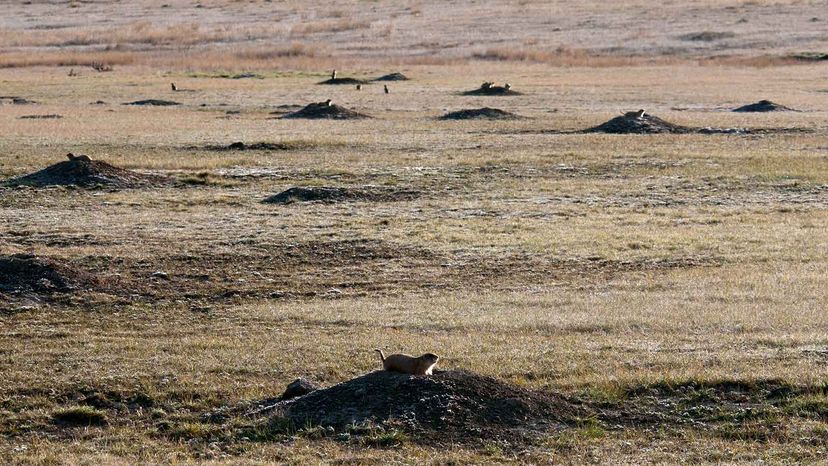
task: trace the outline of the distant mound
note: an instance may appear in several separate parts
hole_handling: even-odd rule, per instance
[[[768,100],[761,100],[755,103],[746,105],[736,108],[731,111],[736,112],[761,112],[784,111],[796,111],[790,108],[773,102]]]
[[[340,106],[335,104],[330,104],[326,102],[321,102],[310,104],[300,110],[285,115],[281,118],[328,119],[359,119],[372,118],[369,116]]]
[[[270,407],[272,414],[269,423],[273,430],[283,429],[287,425],[297,428],[321,426],[343,432],[353,431],[355,427],[371,425],[417,433],[415,437],[423,442],[463,442],[528,440],[551,430],[573,424],[585,413],[583,409],[561,396],[529,390],[507,384],[496,379],[462,371],[439,372],[432,376],[415,376],[383,371],[376,371],[325,389],[315,390],[303,396],[278,403]]]
[[[294,187],[264,199],[262,203],[281,204],[288,204],[298,202],[316,202],[331,203],[347,201],[371,201],[375,202],[404,200],[416,198],[420,194],[416,191],[374,186],[364,186],[362,187]]]
[[[16,254],[7,256],[0,256],[0,291],[10,293],[36,292],[37,293],[68,292],[76,289],[91,286],[95,281],[90,275],[80,272],[75,268],[55,260],[27,254]]]
[[[368,81],[352,78],[331,78],[324,81],[317,83],[321,85],[345,85],[366,84]]]
[[[180,103],[172,101],[155,99],[148,99],[146,100],[142,100],[131,102],[125,103],[122,105],[147,106],[172,106],[181,105]]]
[[[591,133],[598,132],[616,134],[652,134],[669,133],[678,134],[695,132],[693,128],[677,125],[648,114],[639,117],[636,112],[630,112],[614,118],[598,126],[585,130],[585,132]]]
[[[172,184],[172,180],[159,176],[142,174],[115,167],[102,161],[92,160],[85,156],[74,156],[69,160],[57,163],[37,172],[8,180],[2,184],[6,186],[30,186],[39,187],[60,185],[64,186],[71,185],[86,187],[104,186],[114,188],[132,188],[168,185]]]
[[[35,104],[36,102],[21,97],[15,96],[0,96],[0,104],[10,103],[16,105],[22,105]]]
[[[395,72],[373,79],[373,81],[406,81],[411,79],[399,72]]]
[[[440,117],[441,120],[455,120],[478,119],[503,120],[516,119],[523,118],[518,115],[509,112],[494,108],[484,107],[485,108],[471,109],[466,109],[448,113]]]
[[[58,114],[45,114],[41,115],[24,115],[17,118],[21,119],[59,119],[64,118],[60,115]]]
[[[521,95],[523,94],[513,90],[509,87],[505,86],[501,86],[487,85],[483,84],[480,88],[468,91],[462,93],[462,95],[477,95],[498,96]]]

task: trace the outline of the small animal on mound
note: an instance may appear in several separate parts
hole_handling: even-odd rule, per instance
[[[358,90],[358,91],[362,89],[362,85],[361,84],[357,84],[356,86],[356,90]]]
[[[334,69],[331,74],[331,80],[335,80],[337,76],[337,71],[338,70]]]
[[[389,89],[387,85],[384,85],[384,92],[385,94],[389,94]]]
[[[512,86],[508,83],[505,83],[504,85],[504,89],[508,91],[509,90],[510,90]]]
[[[83,161],[91,161],[90,157],[86,155],[75,155],[71,153],[67,153],[67,157],[70,161],[74,160]]]
[[[645,114],[645,110],[641,109],[637,111],[624,113],[624,116],[630,118],[639,119],[643,118]]]
[[[384,370],[388,371],[397,372],[414,375],[432,375],[433,368],[435,367],[440,357],[432,353],[426,353],[416,358],[406,354],[391,354],[386,357],[381,349],[374,350],[379,353],[383,366]]]
[[[171,90],[173,91],[177,91],[177,85],[176,87],[175,83],[171,83]]]
[[[493,82],[485,82],[481,84],[481,89],[485,89],[487,90],[491,88],[494,84]]]

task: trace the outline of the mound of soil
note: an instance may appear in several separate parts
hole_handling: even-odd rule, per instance
[[[406,81],[411,79],[399,72],[395,72],[373,79],[373,81]]]
[[[679,36],[679,38],[686,41],[705,42],[711,42],[724,39],[732,38],[736,36],[736,34],[731,32],[707,31],[703,31],[701,32],[692,33]]]
[[[247,144],[240,142],[235,142],[225,146],[213,146],[212,148],[215,150],[240,151],[256,151],[267,150],[271,151],[288,150],[292,148],[289,144],[265,142],[259,142]]]
[[[114,188],[132,188],[171,185],[173,181],[161,176],[142,174],[119,168],[101,161],[87,159],[80,157],[57,163],[37,172],[8,180],[2,185],[11,186],[32,186],[36,187],[73,185],[83,187],[104,186]]]
[[[316,84],[325,85],[345,85],[366,84],[367,81],[353,78],[331,78]]]
[[[24,115],[19,117],[19,119],[59,119],[64,118],[60,115],[58,114],[46,114],[42,115]]]
[[[51,259],[39,257],[27,254],[16,254],[8,256],[0,256],[0,291],[13,293],[30,292],[46,293],[57,292],[67,292],[91,285],[94,281],[92,277],[84,273],[78,271],[74,268]]]
[[[511,119],[517,119],[522,117],[515,114],[495,108],[483,107],[485,108],[471,109],[466,109],[448,113],[440,117],[441,120],[455,120],[478,119],[504,120]]]
[[[732,110],[734,112],[761,112],[784,111],[795,111],[792,109],[784,106],[773,102],[768,100],[761,100],[755,103],[742,106]]]
[[[530,439],[536,435],[574,423],[585,412],[574,403],[561,396],[519,388],[491,378],[463,371],[439,372],[432,376],[415,376],[384,371],[376,371],[326,389],[321,389],[291,400],[281,402],[271,407],[274,411],[270,419],[271,426],[320,426],[342,432],[355,425],[374,425],[400,429],[418,434],[414,438],[420,441],[466,442],[503,440],[510,441]]]
[[[36,102],[21,97],[15,96],[0,96],[0,104],[9,103],[16,105],[20,105],[35,104]]]
[[[363,114],[335,104],[328,105],[324,102],[312,103],[299,110],[285,115],[281,118],[326,119],[360,119],[371,118],[369,115]]]
[[[181,105],[180,103],[173,101],[154,99],[148,99],[146,100],[141,100],[132,102],[124,103],[123,105],[148,106],[170,106]]]
[[[495,96],[518,95],[522,95],[522,93],[501,86],[481,87],[480,88],[464,92],[462,95],[482,95]]]
[[[638,117],[626,114],[614,118],[598,126],[586,130],[584,131],[589,133],[598,132],[616,134],[649,134],[672,133],[677,134],[694,132],[693,128],[677,125],[648,114]]]
[[[288,204],[296,202],[318,202],[331,203],[347,201],[368,201],[377,202],[406,200],[415,198],[420,194],[415,191],[373,186],[365,186],[363,187],[294,187],[264,199],[262,203],[283,204]]]

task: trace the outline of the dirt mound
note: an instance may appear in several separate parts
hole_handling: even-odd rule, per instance
[[[796,111],[790,108],[773,102],[768,100],[761,100],[755,103],[746,105],[736,108],[731,111],[736,112],[761,112],[784,111]]]
[[[24,115],[17,118],[21,119],[59,119],[63,118],[62,115],[56,114],[46,114],[42,115]]]
[[[328,119],[359,119],[372,118],[368,115],[364,114],[327,102],[321,102],[310,104],[300,110],[285,115],[281,118]]]
[[[28,292],[48,293],[55,292],[66,292],[91,285],[94,281],[92,277],[79,271],[72,267],[54,260],[27,254],[16,254],[8,256],[0,256],[0,291],[13,293]]]
[[[354,426],[375,425],[417,433],[416,438],[422,441],[458,442],[527,440],[539,434],[574,423],[585,411],[562,396],[519,388],[491,378],[463,371],[448,371],[429,376],[415,376],[383,371],[376,371],[329,388],[314,391],[304,396],[275,404],[270,423],[274,429],[287,424],[295,427],[319,426],[343,432]]]
[[[132,102],[124,103],[123,105],[148,106],[172,106],[181,105],[180,103],[173,101],[154,99],[148,99],[146,100],[141,100]]]
[[[368,81],[351,78],[332,78],[316,83],[322,85],[349,85],[362,84],[366,84]]]
[[[509,112],[494,108],[484,107],[485,108],[471,109],[466,109],[448,113],[440,117],[441,120],[454,120],[477,119],[489,119],[496,120],[517,119],[521,118],[520,116]]]
[[[395,72],[373,79],[373,81],[406,81],[411,79],[399,72]]]
[[[16,105],[20,105],[35,104],[36,102],[21,97],[15,96],[0,96],[0,104],[10,103]]]
[[[522,95],[522,93],[515,91],[508,87],[504,86],[481,86],[480,88],[468,91],[462,93],[462,95],[482,95],[495,96],[518,95]]]
[[[598,126],[585,130],[585,132],[590,133],[598,132],[616,134],[648,134],[671,133],[677,134],[694,132],[693,128],[677,125],[648,114],[639,117],[633,112],[628,113],[614,118]]]
[[[285,204],[296,202],[309,202],[314,201],[318,202],[331,203],[346,201],[371,201],[375,202],[405,200],[415,198],[420,194],[414,191],[374,186],[365,186],[361,187],[294,187],[264,199],[262,203]]]
[[[32,186],[37,187],[61,185],[72,185],[86,187],[104,186],[115,188],[131,188],[168,185],[172,184],[172,180],[159,176],[142,174],[119,168],[101,161],[91,160],[84,156],[77,156],[69,160],[57,163],[37,172],[8,180],[2,184],[8,186]]]

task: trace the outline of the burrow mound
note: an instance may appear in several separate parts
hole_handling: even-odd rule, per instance
[[[441,120],[455,120],[478,119],[503,120],[516,119],[523,118],[518,115],[502,110],[495,108],[483,107],[485,108],[471,109],[466,109],[448,113],[440,117]]]
[[[16,254],[7,256],[0,256],[0,291],[10,293],[38,292],[36,293],[67,292],[77,289],[87,288],[93,285],[95,281],[92,276],[79,271],[75,268],[52,259],[40,257],[28,254]]]
[[[362,119],[371,118],[369,115],[363,114],[335,104],[329,104],[325,102],[312,103],[297,111],[287,114],[282,117],[288,119],[294,118],[313,119]]]
[[[263,200],[262,203],[279,204],[288,204],[298,202],[316,202],[331,203],[347,201],[368,201],[377,202],[406,200],[413,199],[419,196],[419,192],[411,190],[405,190],[396,188],[373,186],[364,186],[360,187],[293,187]]]
[[[325,85],[349,85],[362,84],[366,84],[368,81],[352,78],[332,78],[325,80],[316,84]]]
[[[34,104],[37,102],[22,97],[16,96],[0,96],[0,104],[4,104],[9,103],[15,105],[23,105]]]
[[[56,114],[39,114],[35,115],[24,115],[17,118],[19,119],[62,119],[63,117],[62,115]]]
[[[395,72],[373,79],[373,81],[406,81],[411,79],[403,74],[398,72]]]
[[[90,160],[86,157],[80,156],[50,166],[37,172],[8,180],[2,184],[6,186],[31,186],[36,187],[73,185],[83,187],[90,187],[103,186],[113,188],[133,188],[172,185],[173,181],[162,176],[142,174],[119,168],[102,161]]]
[[[172,106],[181,105],[180,103],[173,101],[164,100],[156,99],[145,99],[147,100],[142,100],[124,103],[123,105],[144,106]]]
[[[795,111],[794,109],[775,103],[769,100],[761,100],[755,103],[746,105],[736,108],[731,111],[736,112],[761,112],[784,111]]]
[[[586,411],[563,396],[524,389],[484,376],[464,371],[439,372],[432,376],[415,376],[378,370],[326,389],[317,390],[303,396],[275,404],[269,421],[272,428],[318,426],[344,431],[355,425],[375,425],[400,429],[417,434],[417,440],[471,443],[477,441],[515,441],[528,440],[540,434],[575,423]]]
[[[584,131],[588,133],[593,133],[598,132],[616,134],[652,134],[671,133],[678,134],[695,132],[693,128],[677,125],[648,114],[638,117],[634,111],[626,114],[616,117],[602,124]]]
[[[481,86],[480,88],[468,91],[462,93],[462,95],[482,95],[495,96],[518,95],[522,95],[522,93],[516,91],[511,89],[504,86]]]

